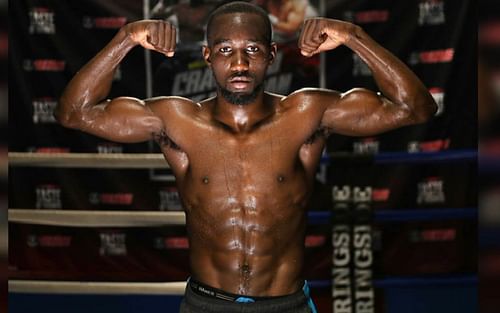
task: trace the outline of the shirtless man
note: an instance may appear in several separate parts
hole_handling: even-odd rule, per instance
[[[207,25],[207,43],[202,50],[204,59],[213,72],[218,87],[216,97],[196,103],[181,97],[161,97],[144,100],[127,97],[105,100],[109,92],[114,71],[130,49],[138,45],[174,57],[176,28],[163,21],[139,21],[128,24],[86,65],[73,78],[62,95],[56,114],[58,119],[64,126],[78,129],[116,142],[131,143],[153,139],[157,141],[174,173],[185,211],[190,245],[191,276],[180,312],[315,312],[302,276],[307,207],[317,166],[328,135],[333,132],[353,136],[369,136],[407,125],[424,122],[436,112],[436,104],[420,80],[400,61],[370,38],[360,27],[342,21],[320,18],[305,21],[298,44],[305,57],[346,44],[370,66],[381,93],[356,88],[345,93],[330,90],[304,89],[282,96],[264,92],[263,87],[266,70],[276,57],[276,45],[271,42],[271,27],[266,12],[256,6],[243,2],[232,2],[214,11]]]

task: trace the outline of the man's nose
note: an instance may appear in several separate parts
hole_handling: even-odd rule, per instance
[[[248,59],[247,54],[241,51],[235,51],[237,52],[233,53],[231,63],[231,67],[233,71],[244,71],[248,70],[249,62],[248,64]]]

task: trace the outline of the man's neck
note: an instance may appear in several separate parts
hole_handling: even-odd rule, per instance
[[[213,111],[213,115],[214,119],[226,126],[236,133],[247,133],[253,130],[258,124],[266,119],[273,114],[274,108],[273,103],[265,93],[261,92],[256,98],[255,100],[250,103],[243,105],[237,105],[227,102],[222,95],[218,94],[215,99],[215,103]]]

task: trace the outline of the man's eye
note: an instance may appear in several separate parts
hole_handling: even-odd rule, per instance
[[[254,46],[250,46],[252,47],[247,47],[247,51],[253,53],[258,52],[259,50],[259,48]]]
[[[223,47],[218,50],[222,53],[227,53],[231,52],[231,48],[229,47]]]

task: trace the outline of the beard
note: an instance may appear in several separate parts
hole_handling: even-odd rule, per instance
[[[263,89],[263,83],[256,85],[254,89],[250,92],[246,93],[240,92],[233,92],[227,89],[219,83],[217,79],[214,77],[218,89],[223,98],[230,103],[234,105],[246,105],[254,101]],[[249,76],[245,73],[238,73],[232,76]]]

